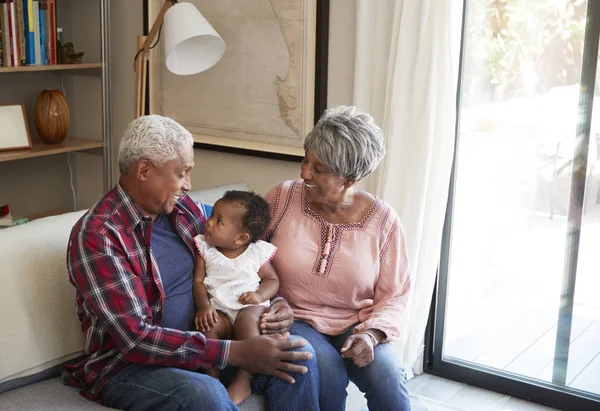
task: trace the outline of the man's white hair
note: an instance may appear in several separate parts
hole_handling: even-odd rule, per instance
[[[162,164],[168,161],[181,158],[184,149],[188,147],[193,147],[193,139],[191,133],[173,119],[158,115],[148,115],[139,117],[131,122],[120,143],[118,158],[120,174],[125,174],[134,163],[140,159],[145,159],[156,165]]]

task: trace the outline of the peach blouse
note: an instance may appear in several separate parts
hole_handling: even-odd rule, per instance
[[[279,295],[287,299],[296,318],[308,323],[319,332],[330,335],[340,335],[354,324],[359,323],[353,332],[357,333],[366,329],[379,329],[387,335],[385,341],[398,339],[400,318],[406,306],[411,282],[404,234],[397,214],[386,202],[376,199],[360,222],[351,224],[330,224],[311,210],[304,194],[304,184],[302,180],[283,182],[271,189],[265,197],[271,206],[271,222],[266,236],[278,249],[272,263],[279,276],[280,282]]]

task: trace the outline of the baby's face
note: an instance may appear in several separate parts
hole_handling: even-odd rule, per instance
[[[229,249],[240,247],[236,242],[243,233],[241,227],[241,219],[246,211],[244,207],[239,204],[218,200],[213,207],[212,214],[208,220],[204,223],[204,238],[207,243],[217,247]]]

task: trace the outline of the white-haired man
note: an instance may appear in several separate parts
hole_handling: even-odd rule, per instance
[[[110,407],[129,410],[236,410],[223,385],[217,380],[201,372],[206,367],[222,368],[228,365],[244,368],[254,373],[253,390],[265,395],[268,410],[318,410],[318,374],[312,347],[300,339],[288,339],[285,333],[292,322],[291,310],[284,299],[275,301],[263,321],[264,329],[280,334],[261,336],[242,341],[210,340],[192,329],[195,312],[192,291],[192,275],[194,264],[193,237],[201,233],[205,218],[197,206],[186,194],[191,188],[190,172],[194,166],[193,140],[189,132],[172,119],[155,115],[140,117],[131,123],[121,142],[119,153],[120,182],[83,216],[72,229],[67,254],[67,264],[71,282],[76,288],[78,313],[86,341],[86,355],[65,365],[62,381],[81,388],[84,395]]]

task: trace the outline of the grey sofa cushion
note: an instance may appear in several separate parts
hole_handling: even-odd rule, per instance
[[[221,198],[225,193],[227,191],[231,190],[248,191],[248,185],[245,183],[231,183],[233,184],[224,185],[212,188],[204,189],[193,191],[188,192],[188,194],[194,201],[208,205],[213,206],[215,202]]]
[[[25,386],[0,394],[0,410],[5,411],[76,411],[101,411],[114,410],[88,400],[80,395],[78,389],[63,385],[58,378],[53,378]],[[261,396],[253,395],[240,406],[240,410],[245,411],[260,411],[264,409],[264,398]]]

